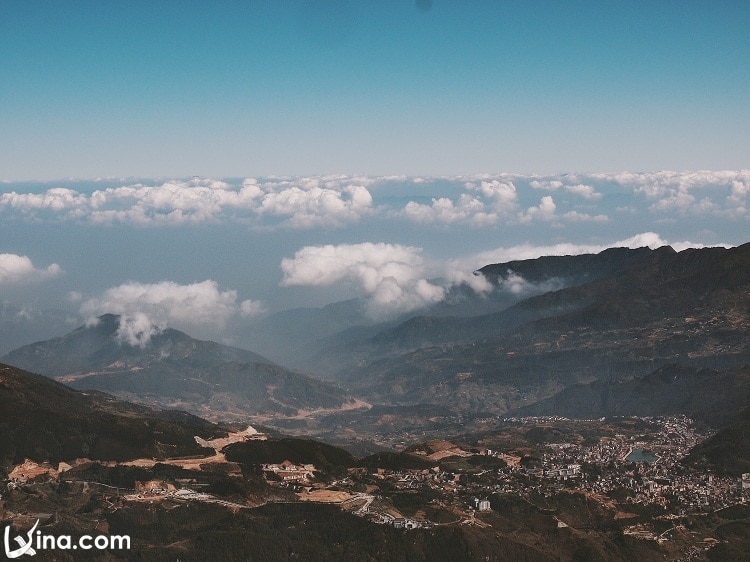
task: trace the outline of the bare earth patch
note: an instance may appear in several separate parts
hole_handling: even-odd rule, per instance
[[[353,497],[350,493],[341,491],[323,490],[311,490],[313,491],[297,494],[300,500],[324,503],[341,503]]]

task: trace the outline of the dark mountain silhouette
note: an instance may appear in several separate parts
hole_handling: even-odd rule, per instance
[[[182,359],[189,359],[194,366],[206,366],[233,361],[274,365],[271,361],[253,352],[208,341],[194,340],[181,331],[168,328],[152,336],[148,344],[142,347],[129,345],[118,338],[117,333],[120,326],[120,315],[106,314],[99,317],[95,325],[82,326],[61,337],[24,346],[5,355],[2,360],[28,370],[55,377],[111,368],[117,362],[126,363],[130,366],[146,366],[156,361],[170,358],[174,355]]]
[[[351,454],[340,448],[315,440],[286,437],[287,438],[250,441],[234,443],[227,446],[224,450],[228,460],[238,463],[248,470],[258,470],[263,463],[280,463],[286,460],[299,464],[313,464],[318,468],[328,471],[333,467],[348,467],[354,465],[354,460]]]
[[[94,389],[112,393],[125,398],[166,407],[176,407],[209,417],[216,416],[229,418],[236,414],[242,417],[259,412],[293,414],[300,409],[336,408],[349,400],[344,392],[335,386],[286,369],[253,352],[212,342],[196,340],[177,330],[167,329],[155,335],[143,347],[124,344],[117,336],[120,318],[114,315],[103,315],[96,326],[83,326],[60,338],[28,345],[9,353],[2,360],[15,366],[51,377],[79,389]]]
[[[338,373],[339,379],[370,400],[409,403],[425,402],[449,404],[463,410],[506,412],[549,397],[571,385],[643,376],[673,362],[696,368],[736,369],[750,362],[750,349],[746,335],[750,326],[750,243],[733,249],[711,248],[676,252],[671,248],[607,251],[599,255],[599,261],[578,256],[548,260],[556,274],[567,275],[567,279],[583,279],[585,266],[595,264],[593,280],[528,298],[501,312],[473,318],[416,318],[347,350],[357,360]],[[545,279],[541,265],[524,261],[514,266],[527,272],[533,280]],[[488,271],[508,271],[508,263],[483,268]]]
[[[530,283],[539,283],[553,279],[558,279],[566,286],[578,285],[614,275],[629,268],[640,266],[644,259],[648,259],[652,252],[648,247],[636,248],[609,248],[597,254],[585,254],[569,256],[544,256],[534,259],[518,260],[497,264],[493,264],[482,267],[478,271],[493,282],[497,283],[507,280],[510,272],[514,273]]]
[[[210,454],[211,450],[204,449],[195,442],[194,435],[210,438],[226,432],[219,426],[183,412],[162,412],[118,400],[111,396],[99,392],[87,393],[74,390],[40,375],[34,374],[0,363],[0,465],[16,464],[28,458],[38,462],[68,460],[85,457],[95,460],[125,460],[144,457],[157,458],[195,454]]]
[[[750,408],[746,408],[736,416],[729,425],[721,430],[712,437],[695,447],[691,453],[688,460],[697,463],[708,462],[717,472],[736,476],[750,472]]]
[[[529,322],[575,310],[580,303],[550,303],[546,306],[544,300],[535,301],[534,297],[566,288],[583,285],[624,272],[644,267],[653,261],[654,250],[647,249],[610,248],[600,253],[571,256],[546,256],[535,259],[521,260],[486,266],[478,270],[497,287],[488,298],[470,297],[458,299],[451,305],[435,306],[426,313],[414,316],[394,326],[387,326],[375,335],[365,332],[361,338],[348,338],[324,349],[311,358],[312,368],[322,372],[348,371],[351,366],[385,358],[394,357],[432,346],[464,343],[506,334]],[[462,309],[462,302],[468,301],[473,314]],[[658,250],[673,253],[671,247]]]
[[[594,418],[616,416],[657,416],[677,414],[684,414],[717,427],[725,425],[750,403],[750,367],[728,371],[669,364],[645,376],[626,380],[598,381],[587,384],[570,386],[554,396],[513,412],[516,416],[537,416],[558,415],[574,418]]]

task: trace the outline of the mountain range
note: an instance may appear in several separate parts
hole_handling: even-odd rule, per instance
[[[420,423],[445,425],[450,420],[485,416],[554,414],[575,417],[684,413],[721,425],[743,409],[748,393],[750,306],[750,243],[733,248],[703,248],[677,252],[670,247],[629,249],[613,247],[598,254],[545,257],[484,266],[479,272],[495,286],[488,298],[458,288],[444,304],[408,318],[380,324],[363,322],[361,301],[345,301],[320,309],[295,310],[273,316],[265,323],[297,344],[288,359],[304,365],[304,372],[289,369],[252,351],[194,339],[174,329],[157,330],[145,345],[130,345],[118,338],[121,318],[108,314],[61,337],[21,347],[0,359],[12,365],[51,377],[79,389],[95,389],[159,407],[180,408],[210,419],[246,419],[250,415],[286,418],[283,428],[313,430],[306,420],[313,411],[330,427],[346,433],[357,418],[356,407],[404,407],[403,415],[414,421],[408,409],[421,404],[446,414],[425,416]],[[378,423],[360,429],[366,433],[388,417],[387,426],[400,415],[377,415]],[[711,401],[700,399],[705,387],[714,388]],[[330,318],[317,331],[311,327],[322,318]]]
[[[195,340],[182,332],[168,328],[154,335],[143,345],[131,345],[118,338],[121,316],[108,314],[100,317],[95,325],[84,325],[61,337],[24,346],[6,355],[1,360],[23,369],[51,377],[74,388],[99,390],[125,398],[165,408],[179,408],[214,419],[218,411],[225,420],[234,417],[245,419],[247,413],[295,415],[301,410],[335,409],[352,402],[346,393],[334,384],[286,369],[253,352],[208,341]]]
[[[498,554],[525,560],[741,559],[750,543],[750,511],[745,504],[728,505],[724,498],[746,497],[739,475],[750,470],[750,353],[747,336],[750,319],[750,244],[728,250],[614,249],[594,255],[544,258],[490,265],[480,270],[496,287],[483,309],[481,296],[458,290],[450,303],[383,324],[361,322],[357,300],[307,312],[307,321],[288,333],[288,341],[308,342],[291,354],[326,380],[293,370],[252,351],[194,339],[178,330],[150,328],[149,337],[132,344],[122,337],[123,317],[107,314],[60,337],[21,347],[4,356],[0,365],[0,473],[8,482],[0,502],[0,517],[26,530],[37,515],[54,531],[126,533],[134,539],[133,554],[144,559],[206,558],[241,559],[491,559]],[[260,416],[298,436],[248,438],[231,421],[245,421]],[[629,459],[632,450],[649,446],[667,455],[658,473]],[[298,437],[316,430],[359,445],[363,459],[333,445]],[[315,334],[305,332],[324,314],[352,311]],[[274,316],[278,331],[299,317],[300,311]],[[314,475],[303,485],[283,478],[298,478],[309,469]],[[422,528],[406,531],[395,526],[419,520]],[[181,495],[153,491],[159,487],[181,489]],[[33,464],[67,461],[57,469]]]
[[[599,380],[586,384],[570,386],[553,396],[517,410],[513,415],[524,416],[564,416],[574,418],[594,418],[618,416],[657,416],[683,414],[714,427],[725,426],[750,403],[750,366],[726,371],[673,364],[669,364],[641,377],[605,381]]]
[[[671,248],[628,250],[609,250],[597,255],[547,259],[565,287],[527,298],[500,312],[474,317],[417,317],[370,338],[345,346],[345,353],[355,358],[331,376],[370,402],[446,404],[470,412],[506,413],[551,397],[569,387],[599,381],[626,380],[644,376],[670,364],[732,372],[750,363],[750,348],[747,337],[750,326],[750,243],[732,249],[712,248],[676,252]],[[495,275],[516,275],[512,267],[525,272],[534,281],[549,279],[537,260],[489,266],[484,270]],[[337,358],[329,356],[328,363],[333,364]]]

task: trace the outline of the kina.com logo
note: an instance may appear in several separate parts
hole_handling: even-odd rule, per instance
[[[4,543],[5,555],[10,559],[15,559],[25,556],[35,556],[39,551],[52,550],[122,550],[130,550],[130,537],[126,535],[99,535],[95,536],[85,535],[75,538],[70,535],[50,535],[38,530],[39,520],[37,520],[33,527],[23,535],[15,536],[14,541],[10,540],[11,530],[10,525],[6,526],[4,533]]]

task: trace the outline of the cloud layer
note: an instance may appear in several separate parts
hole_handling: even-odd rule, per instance
[[[141,226],[177,226],[211,222],[236,221],[259,227],[281,227],[302,229],[341,227],[355,223],[368,216],[398,218],[418,224],[437,225],[469,225],[479,228],[502,225],[519,226],[548,223],[559,228],[572,223],[609,221],[616,206],[629,206],[657,217],[675,214],[747,219],[750,193],[750,170],[722,171],[537,175],[503,174],[433,178],[375,177],[344,175],[233,180],[202,178],[139,183],[87,190],[70,181],[68,186],[55,185],[39,192],[9,191],[0,194],[0,212],[36,220],[74,221],[97,224],[129,224]],[[401,198],[379,201],[380,194],[406,189],[413,190],[416,185],[419,196],[406,201]],[[430,189],[438,184],[451,186],[441,194],[430,193]]]
[[[630,188],[638,195],[644,197],[650,202],[649,209],[656,212],[677,212],[684,215],[691,214],[701,215],[708,214],[732,218],[747,217],[748,196],[750,192],[750,169],[739,171],[695,171],[683,172],[665,171],[635,174],[626,172],[615,174],[592,174],[591,179],[613,183]]]
[[[278,179],[260,182],[252,178],[243,180],[239,185],[213,179],[195,178],[186,181],[174,180],[155,185],[135,184],[96,190],[89,194],[69,188],[55,187],[40,193],[20,193],[13,191],[0,194],[0,207],[29,217],[81,221],[96,224],[131,224],[144,227],[165,225],[172,226],[229,220],[244,220],[260,226],[281,224],[295,228],[306,228],[314,226],[338,226],[355,221],[371,211],[372,197],[365,184],[369,181],[365,178],[351,178],[343,176],[312,178]]]
[[[82,310],[89,316],[112,311],[128,317],[121,340],[139,345],[150,337],[148,326],[173,325],[205,339],[231,337],[228,327],[265,312],[264,305],[254,300],[243,301],[231,287],[252,286],[272,313],[287,308],[326,305],[338,290],[312,290],[346,283],[366,298],[371,315],[383,317],[427,306],[455,294],[450,288],[464,283],[480,294],[499,289],[471,272],[487,264],[552,254],[597,252],[611,246],[655,246],[670,243],[677,249],[721,242],[737,244],[747,241],[750,194],[750,170],[634,173],[516,174],[506,173],[417,178],[340,175],[305,177],[77,180],[48,183],[3,183],[0,187],[0,230],[10,252],[36,244],[59,253],[42,264],[36,256],[0,254],[0,297],[23,309],[30,306]],[[190,285],[168,282],[145,284],[125,280],[184,279],[187,271],[191,280],[210,280]],[[305,290],[279,289],[278,267],[282,257],[283,286],[309,287]],[[40,291],[35,284],[61,276],[61,265],[66,274]],[[509,280],[506,291],[523,290],[522,285]],[[124,269],[126,277],[111,277]]]

